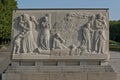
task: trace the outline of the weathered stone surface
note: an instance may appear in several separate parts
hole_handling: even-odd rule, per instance
[[[13,13],[13,18],[12,37],[12,48],[13,60],[15,55],[28,55],[26,54],[38,55],[43,56],[41,55],[56,56],[81,56],[84,54],[99,54],[103,55],[107,53],[108,57],[104,59],[108,60],[109,58],[109,49],[108,45],[109,37],[109,31],[108,14],[108,10],[106,9],[60,9],[50,9],[45,10],[41,9],[39,10],[14,10]]]
[[[23,72],[21,73],[11,73],[3,74],[4,78],[7,78],[2,80],[40,80],[38,79],[43,80],[116,80],[116,74],[112,72],[92,72],[86,73],[88,72],[38,72],[40,73],[36,72],[35,73],[33,72],[34,73]]]
[[[80,56],[56,56],[42,55],[35,55],[25,54],[27,55],[23,54],[24,55],[18,54],[20,55],[16,54],[14,55],[13,55],[12,59],[15,60],[34,60],[32,61],[39,60],[46,60],[44,59],[49,60],[54,60],[52,59],[61,60],[70,60],[68,59],[75,60],[83,60],[83,59],[87,60],[91,59],[92,60],[98,60],[96,59],[100,60],[104,60],[109,56],[106,54],[83,54]]]

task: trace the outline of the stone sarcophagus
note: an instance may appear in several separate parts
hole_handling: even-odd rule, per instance
[[[45,80],[99,80],[115,80],[115,74],[112,68],[108,65],[109,57],[109,24],[108,20],[109,18],[108,13],[108,9],[81,9],[77,8],[79,9],[18,9],[13,11],[12,28],[11,54],[11,56],[12,62],[5,74],[3,74],[3,80],[40,80],[38,79]],[[14,79],[13,76],[17,76]]]

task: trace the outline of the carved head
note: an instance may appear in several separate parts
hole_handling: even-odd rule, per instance
[[[91,23],[89,21],[82,27],[84,28],[88,28],[88,30],[91,26]]]
[[[43,18],[44,23],[45,22],[48,22],[48,15],[46,14]]]
[[[67,21],[71,21],[73,16],[75,15],[71,13],[67,13],[69,14],[66,14],[66,19]]]
[[[26,21],[28,21],[30,18],[28,14],[23,14],[23,19]]]
[[[23,20],[23,16],[22,15],[18,17],[18,20],[21,22]]]
[[[97,20],[98,19],[102,19],[102,15],[103,17],[102,13],[100,13],[96,15]]]
[[[59,38],[60,36],[59,32],[58,34],[57,32],[55,35],[55,38]]]
[[[106,19],[106,16],[102,16],[102,20]]]
[[[89,21],[91,21],[95,19],[95,15],[92,15],[88,17]]]
[[[30,16],[30,20],[34,21],[35,19],[35,17],[34,16]]]

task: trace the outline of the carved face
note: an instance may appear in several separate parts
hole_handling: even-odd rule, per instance
[[[57,32],[55,35],[56,38],[59,38],[60,36],[59,32],[58,34]]]
[[[30,20],[33,21],[35,20],[35,17],[34,16],[30,16]]]
[[[25,21],[28,21],[29,19],[29,15],[27,14],[23,14],[23,17]]]
[[[68,13],[66,16],[66,20],[69,21],[73,20],[72,19],[72,14]]]
[[[48,17],[46,15],[43,19],[44,22],[48,22]]]
[[[87,26],[89,29],[91,24],[89,23],[88,23]]]
[[[89,20],[94,20],[95,19],[95,15],[93,15],[89,17]]]
[[[102,14],[98,14],[96,15],[97,19],[102,19]]]

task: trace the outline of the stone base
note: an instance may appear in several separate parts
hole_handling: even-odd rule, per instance
[[[72,64],[75,65],[73,64],[78,65],[108,65],[109,55],[110,54],[89,54],[73,55],[64,55],[66,56],[62,55],[51,55],[35,54],[37,55],[31,54],[14,54],[12,57],[13,64],[15,61],[18,65],[25,64],[31,64],[35,65],[39,63],[40,63],[40,67],[42,64],[42,66],[47,63],[50,64],[59,65],[59,63],[61,64],[62,62],[62,65]]]
[[[109,56],[108,54],[83,54],[79,56],[80,55],[66,56],[55,56],[51,55],[53,56],[49,55],[43,55],[35,54],[37,55],[32,54],[34,55],[30,54],[14,54],[12,58],[12,60],[16,61],[20,61],[21,59],[21,61],[26,60],[33,60],[31,61],[38,60],[70,60],[68,59],[73,60],[102,60],[100,61],[105,60],[106,60],[110,57]]]
[[[117,80],[115,79],[116,77],[114,73],[101,73],[95,72],[97,73],[90,73],[92,72],[88,73],[82,72],[81,73],[75,72],[51,72],[53,73],[48,72],[44,73],[43,72],[41,73],[8,73],[3,75],[4,79],[2,80]]]
[[[91,65],[81,66],[83,65],[79,66],[20,66],[16,67],[10,66],[8,69],[2,76],[3,79],[1,80],[116,80],[116,74],[111,67],[112,66],[107,66]]]

